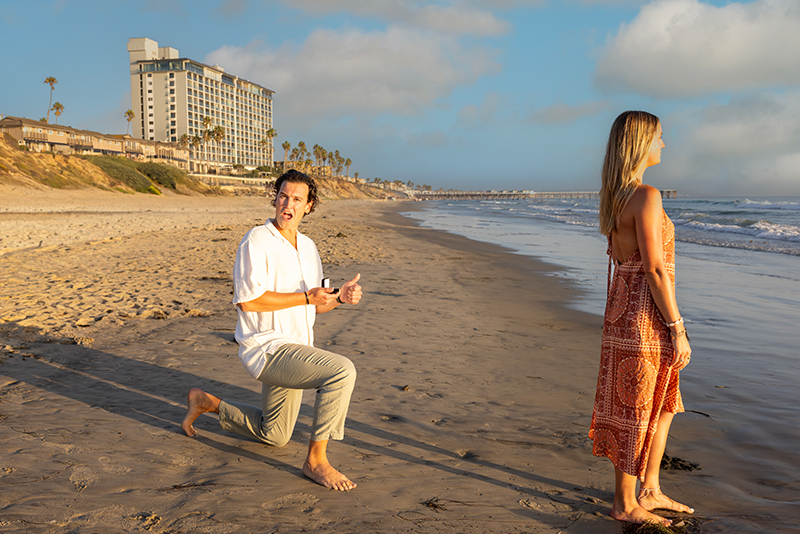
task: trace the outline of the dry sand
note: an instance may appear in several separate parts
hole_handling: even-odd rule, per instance
[[[550,275],[548,266],[468,239],[419,228],[397,214],[400,202],[334,201],[324,203],[300,228],[317,242],[328,276],[340,284],[360,271],[365,295],[358,307],[345,306],[317,318],[316,342],[353,359],[359,373],[344,441],[330,444],[331,461],[359,485],[350,493],[331,492],[305,479],[300,469],[305,453],[313,394],[308,391],[293,440],[278,450],[220,430],[215,416],[201,416],[194,424],[201,434],[192,440],[181,433],[186,391],[195,385],[223,397],[258,404],[260,388],[239,363],[233,333],[236,317],[230,302],[232,258],[242,234],[271,214],[265,198],[148,197],[94,192],[62,193],[47,199],[5,189],[0,204],[2,238],[0,313],[0,531],[5,532],[475,532],[620,533],[622,525],[607,518],[614,485],[610,462],[592,456],[587,433],[594,393],[601,318],[566,309],[562,304],[580,294]],[[695,474],[666,472],[662,485],[698,508]]]

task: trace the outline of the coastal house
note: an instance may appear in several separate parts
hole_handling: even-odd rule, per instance
[[[219,66],[211,66],[186,58],[181,58],[178,50],[170,47],[159,47],[157,42],[147,38],[130,38],[127,45],[130,60],[131,108],[135,116],[132,122],[132,137],[140,140],[180,143],[189,148],[189,171],[197,173],[204,173],[240,165],[250,170],[259,166],[272,166],[274,159],[272,120],[273,91],[229,73]],[[216,137],[211,134],[215,129],[223,134]]]
[[[142,161],[154,161],[171,164],[188,171],[188,149],[177,144],[153,141],[137,140],[128,135],[111,135],[23,118],[7,116],[0,119],[0,134],[8,134],[21,145],[34,152],[51,152],[66,155],[85,155],[89,154],[121,156]]]

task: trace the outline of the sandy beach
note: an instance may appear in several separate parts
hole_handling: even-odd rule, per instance
[[[365,295],[358,307],[342,307],[317,319],[316,342],[352,359],[359,373],[344,441],[330,445],[331,461],[359,485],[345,495],[315,485],[301,475],[313,397],[308,391],[296,432],[288,446],[277,450],[220,430],[215,417],[203,415],[194,424],[201,434],[192,440],[181,433],[186,392],[193,385],[239,401],[258,403],[260,388],[239,363],[233,333],[237,314],[230,303],[233,254],[244,232],[272,214],[263,197],[154,197],[90,191],[29,194],[20,189],[3,189],[0,204],[0,285],[0,451],[0,529],[4,532],[305,532],[620,533],[623,525],[607,517],[613,495],[613,471],[608,460],[593,457],[587,433],[594,396],[602,318],[564,307],[563,302],[580,297],[579,289],[547,275],[553,267],[491,245],[420,227],[397,213],[414,207],[406,202],[326,201],[299,229],[317,241],[327,275],[338,285],[360,271]],[[737,502],[719,494],[723,473],[705,470],[663,472],[664,491],[697,508],[704,532],[795,531],[771,511],[760,511],[759,527],[738,520]],[[700,431],[706,423],[698,414],[678,417],[667,453],[682,457],[680,434]]]

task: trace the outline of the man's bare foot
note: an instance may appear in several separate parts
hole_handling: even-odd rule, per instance
[[[220,399],[197,388],[192,388],[187,395],[187,413],[181,425],[187,436],[192,437],[196,436],[197,432],[193,427],[193,422],[199,415],[209,412],[218,413]]]
[[[325,487],[340,491],[348,491],[355,488],[356,484],[351,481],[344,475],[334,468],[327,462],[319,464],[312,468],[307,459],[302,468],[304,475],[308,478]]]
[[[628,510],[616,510],[613,505],[609,516],[617,520],[637,524],[646,524],[644,523],[658,524],[667,527],[671,525],[672,521],[668,519],[649,512],[640,506],[637,505]]]
[[[660,488],[650,489],[645,488],[640,490],[639,495],[637,499],[640,505],[646,510],[662,509],[690,514],[694,512],[694,509],[689,507],[670,498],[661,492]]]

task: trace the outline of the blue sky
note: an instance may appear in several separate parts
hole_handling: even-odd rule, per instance
[[[3,82],[0,86],[0,113],[37,119],[45,115],[50,94],[44,79],[51,75],[59,80],[52,98],[66,107],[59,123],[109,133],[126,132],[124,113],[130,106],[127,40],[143,36],[179,50],[181,56],[219,66],[276,91],[273,116],[278,146],[285,141],[320,145],[352,159],[359,176],[431,184],[434,188],[571,190],[597,189],[606,139],[613,119],[625,109],[644,109],[661,116],[666,146],[661,164],[647,172],[644,180],[657,186],[713,195],[800,195],[800,3],[796,0],[729,1],[725,0],[442,0],[311,0],[279,1],[231,0],[144,0],[133,2],[77,0],[4,0],[0,5]]]

